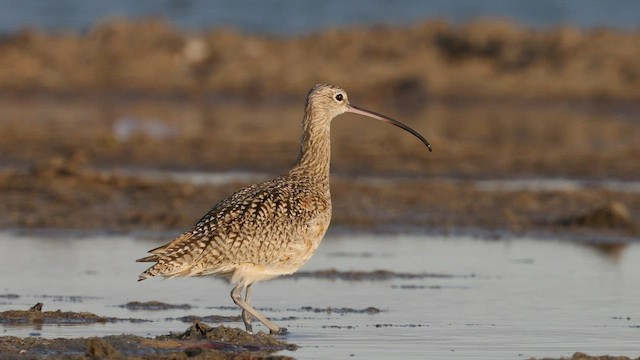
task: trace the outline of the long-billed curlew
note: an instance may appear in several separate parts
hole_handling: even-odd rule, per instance
[[[359,108],[349,103],[346,92],[337,86],[317,84],[308,93],[302,125],[302,135],[299,155],[293,167],[275,179],[241,189],[217,204],[189,231],[167,244],[149,251],[152,255],[136,260],[140,262],[157,262],[139,275],[139,281],[159,275],[165,277],[216,275],[225,276],[234,286],[230,296],[241,309],[247,333],[252,333],[252,319],[256,318],[269,328],[271,334],[283,334],[287,330],[276,325],[250,305],[251,285],[257,282],[296,272],[316,251],[329,225],[331,216],[331,201],[329,184],[330,144],[330,124],[333,118],[346,112],[356,113],[393,124],[415,135],[431,150],[430,144],[419,133],[402,123],[380,114]],[[246,289],[243,301],[242,289]]]

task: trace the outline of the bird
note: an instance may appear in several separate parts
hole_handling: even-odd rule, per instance
[[[335,117],[348,112],[362,115],[397,126],[414,135],[432,152],[431,145],[423,136],[405,124],[384,115],[352,105],[349,101],[346,92],[339,87],[325,84],[317,84],[308,92],[302,124],[302,132],[298,156],[292,168],[271,180],[243,188],[217,203],[192,229],[183,233],[172,241],[149,251],[150,255],[136,260],[140,262],[155,262],[152,266],[140,274],[138,281],[157,276],[167,278],[215,275],[226,278],[233,286],[230,296],[234,303],[242,309],[242,317],[247,333],[253,334],[253,317],[268,327],[270,334],[286,334],[288,329],[276,325],[250,304],[252,285],[259,282],[294,273],[306,263],[316,251],[329,226],[332,214],[332,207],[329,182],[330,158],[330,124]]]

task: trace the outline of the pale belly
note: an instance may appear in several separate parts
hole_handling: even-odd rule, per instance
[[[263,281],[275,278],[284,275],[292,274],[302,267],[314,254],[318,248],[329,226],[330,217],[313,220],[308,223],[306,229],[296,241],[291,242],[278,261],[270,264],[241,263],[234,266],[234,269],[230,277],[232,283],[239,283],[250,284],[259,281]]]

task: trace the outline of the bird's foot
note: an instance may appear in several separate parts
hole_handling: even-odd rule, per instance
[[[246,331],[249,334],[253,334],[252,325],[253,317],[250,313],[243,309],[242,314],[242,318],[245,325]]]
[[[289,332],[286,328],[282,327],[279,328],[274,330],[275,329],[271,329],[270,332],[271,335],[284,335],[289,333]]]

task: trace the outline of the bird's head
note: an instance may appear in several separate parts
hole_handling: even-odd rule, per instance
[[[349,101],[346,91],[336,86],[325,84],[316,84],[308,93],[306,104],[306,117],[307,121],[317,121],[323,123],[320,125],[329,126],[332,119],[341,114],[348,112],[359,114],[395,125],[412,134],[422,141],[428,148],[431,152],[431,146],[427,140],[416,131],[403,123],[381,114],[352,105]]]
[[[308,92],[306,107],[307,111],[311,111],[315,116],[322,115],[322,117],[328,117],[330,120],[341,114],[348,111],[349,105],[347,94],[344,90],[336,86],[324,84],[317,84]]]

